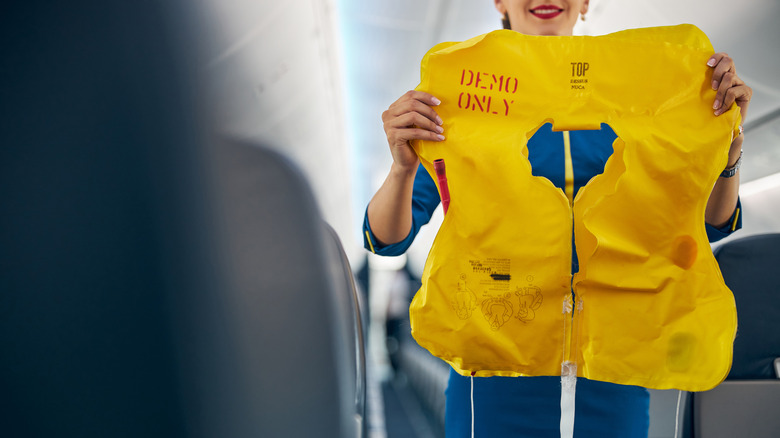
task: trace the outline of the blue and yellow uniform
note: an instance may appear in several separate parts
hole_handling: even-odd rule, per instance
[[[491,377],[474,379],[475,433],[479,436],[502,436],[547,437],[558,433],[560,422],[560,376],[545,377]],[[533,175],[547,178],[572,200],[580,189],[593,177],[603,172],[605,164],[611,153],[615,134],[606,124],[598,131],[553,132],[549,124],[541,127],[528,142],[528,158],[532,166]],[[645,388],[601,382],[580,378],[577,385],[576,400],[575,437],[647,437],[648,424],[649,395]],[[412,230],[403,241],[389,245],[382,245],[374,238],[366,215],[364,222],[364,247],[380,255],[400,255],[408,249],[421,227],[427,223],[440,202],[437,186],[421,165],[416,175],[413,189]],[[448,438],[470,436],[471,423],[470,379],[451,371],[446,396],[446,430]],[[739,203],[729,223],[721,228],[705,225],[710,243],[720,240],[741,227],[741,209]],[[578,270],[577,262],[572,260],[572,273]]]

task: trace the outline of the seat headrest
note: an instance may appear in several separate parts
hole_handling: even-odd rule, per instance
[[[760,379],[775,378],[776,358],[780,357],[780,302],[777,295],[780,290],[776,276],[777,268],[780,264],[780,233],[744,237],[727,243],[716,249],[715,254],[726,284],[734,292],[738,314],[738,329],[734,347],[734,360],[728,379]]]

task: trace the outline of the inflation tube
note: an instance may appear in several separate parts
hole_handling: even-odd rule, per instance
[[[438,183],[440,191],[441,200],[443,207],[445,216],[449,206],[450,201],[450,197],[446,175],[445,163],[443,159],[436,159],[433,163],[435,172],[437,176]]]

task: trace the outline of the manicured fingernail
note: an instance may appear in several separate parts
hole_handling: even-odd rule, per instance
[[[437,137],[439,140],[443,140],[446,138],[442,135],[437,135]]]
[[[437,114],[436,118],[436,122],[438,125],[442,125],[443,123],[443,121]]]
[[[708,66],[710,67],[714,67],[716,65],[716,61],[715,58],[710,58],[707,63]]]
[[[715,100],[713,105],[713,109],[717,109],[716,110],[720,107],[720,103],[719,100]]]
[[[434,105],[438,105],[442,103],[441,102],[438,98],[434,97],[432,97],[432,102]]]
[[[441,126],[437,126],[436,129],[437,132],[439,133],[443,133],[444,130],[443,129]]]
[[[718,88],[718,81],[713,80],[712,82],[712,86],[713,90],[717,90]]]
[[[716,110],[714,113],[714,115],[718,116],[720,115],[722,111],[720,110]]]

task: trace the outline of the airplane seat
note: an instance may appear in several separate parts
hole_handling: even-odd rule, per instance
[[[366,419],[367,367],[365,328],[367,313],[364,300],[361,293],[358,289],[347,256],[340,239],[334,228],[323,221],[326,231],[326,239],[330,244],[330,253],[334,256],[328,257],[329,264],[334,273],[334,278],[344,281],[337,286],[335,291],[348,291],[348,293],[338,293],[335,298],[341,308],[341,314],[345,315],[352,323],[352,327],[344,333],[352,339],[348,346],[350,347],[349,356],[355,358],[353,373],[355,381],[355,419],[359,436],[367,436],[368,432]]]
[[[306,436],[359,437],[363,427],[365,379],[362,344],[358,335],[359,307],[351,271],[337,235],[322,219],[310,188],[304,177],[286,158],[271,150],[246,142],[226,141],[211,148],[213,204],[216,252],[221,254],[221,269],[225,274],[221,293],[224,297],[220,304],[229,318],[225,322],[234,326],[232,354],[238,364],[231,374],[241,369],[243,377],[228,385],[246,388],[242,396],[254,409],[234,407],[255,418],[246,429],[256,436]],[[209,401],[212,410],[220,408]]]
[[[777,268],[780,264],[780,233],[748,236],[725,243],[714,251],[726,284],[734,293],[738,314],[738,330],[734,345],[734,357],[731,370],[725,381],[710,391],[689,394],[690,406],[687,410],[687,435],[697,438],[742,437],[776,437],[780,428],[780,418],[777,414],[777,408],[780,404],[780,375],[775,365],[780,357],[780,331],[777,326],[780,319],[780,307]]]
[[[79,0],[63,3],[32,0],[5,4],[0,19],[2,40],[0,118],[0,267],[0,431],[8,437],[204,437],[307,436],[349,438],[359,436],[356,415],[357,383],[353,315],[346,315],[344,296],[351,300],[345,265],[323,223],[309,186],[299,172],[279,154],[245,142],[224,141],[213,135],[194,73],[203,67],[192,57],[191,45],[201,39],[176,26],[185,18],[186,2]]]
[[[422,347],[409,335],[400,342],[400,367],[407,377],[410,386],[418,397],[422,406],[435,422],[435,430],[443,431],[445,423],[445,392],[448,381],[450,368],[447,363],[436,357]]]
[[[780,263],[780,232],[746,237],[726,243],[715,250],[715,257],[718,262],[725,281],[734,294],[739,318],[737,335],[734,345],[734,360],[727,380],[755,380],[780,378],[775,374],[774,361],[780,357],[780,331],[777,326],[780,316],[780,304],[776,304],[780,290],[777,279],[774,275]]]
[[[0,59],[0,116],[3,120],[0,134],[0,298],[0,432],[7,437],[186,437],[187,431],[174,362],[175,344],[168,327],[167,281],[162,262],[165,230],[159,202],[168,183],[186,178],[195,124],[187,97],[187,80],[178,73],[182,57],[173,50],[162,3],[82,0],[64,3],[33,0],[3,3],[0,25],[3,55]],[[182,166],[169,166],[176,159]]]

